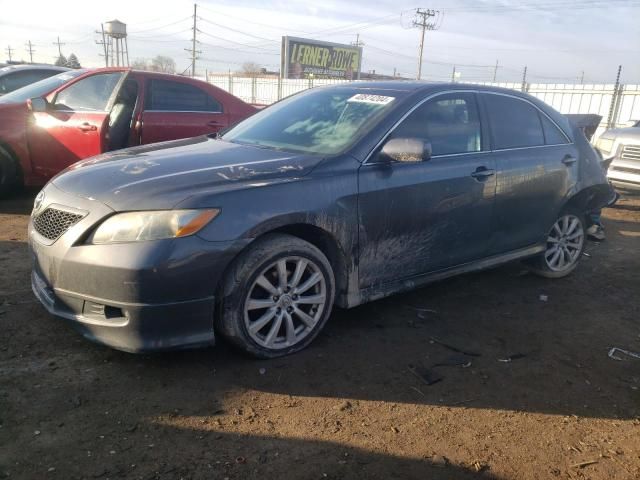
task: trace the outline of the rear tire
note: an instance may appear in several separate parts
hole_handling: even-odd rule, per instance
[[[526,262],[527,267],[534,273],[545,278],[550,278],[554,279],[566,277],[574,271],[582,256],[586,242],[586,223],[584,215],[572,210],[564,210],[558,217],[547,236],[546,249],[542,254],[531,259]]]
[[[310,344],[324,327],[331,312],[335,293],[335,281],[332,267],[324,254],[315,246],[294,236],[282,234],[269,234],[259,239],[235,260],[224,280],[215,321],[216,330],[238,348],[258,358],[274,358],[297,352]]]
[[[16,162],[7,150],[0,145],[0,198],[5,198],[15,193],[21,185],[22,181],[19,168]]]

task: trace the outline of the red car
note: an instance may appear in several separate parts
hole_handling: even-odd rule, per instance
[[[80,70],[65,72],[17,90],[0,98],[0,196],[20,185],[39,186],[74,162],[104,152],[132,146],[214,133],[253,114],[257,109],[221,89],[205,82],[186,77],[120,68],[105,68],[93,70]]]

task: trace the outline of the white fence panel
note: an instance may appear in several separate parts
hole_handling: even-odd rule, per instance
[[[561,113],[584,113],[597,114],[603,117],[599,131],[606,127],[609,117],[616,88],[615,84],[547,84],[531,83],[524,86],[527,92],[552,106]],[[268,105],[281,99],[310,88],[331,84],[348,83],[348,81],[333,79],[280,79],[276,77],[245,77],[233,75],[221,75],[209,74],[209,82],[229,92],[247,102]],[[631,120],[640,120],[640,85],[624,85],[619,88],[617,107],[613,113],[612,125],[617,126],[625,125]],[[503,82],[495,83],[485,82],[479,84],[517,90],[522,90],[522,83],[514,82]]]

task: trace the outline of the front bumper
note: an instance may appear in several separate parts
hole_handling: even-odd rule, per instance
[[[108,207],[98,202],[70,195],[49,184],[45,190],[46,203],[40,210],[52,205],[73,207],[74,211],[86,212],[85,216],[55,241],[49,241],[37,232],[31,220],[29,227],[29,244],[33,265],[31,281],[34,294],[49,312],[68,321],[85,337],[120,350],[138,352],[193,347],[214,344],[213,322],[215,301],[214,294],[227,266],[245,245],[246,241],[210,242],[195,235],[178,239],[105,245],[88,245],[83,240],[91,230],[107,216],[113,213]]]
[[[614,185],[619,188],[633,190],[640,190],[640,162],[636,161],[627,161],[616,158],[611,164],[607,172],[607,177],[611,182]]]
[[[214,297],[197,300],[159,304],[127,303],[90,297],[73,292],[60,292],[49,286],[34,269],[31,279],[32,289],[37,298],[50,313],[66,320],[87,339],[124,351],[135,353],[182,348],[192,348],[214,344],[215,339],[213,329]]]

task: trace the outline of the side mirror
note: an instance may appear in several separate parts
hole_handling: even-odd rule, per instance
[[[399,162],[421,162],[430,160],[432,154],[432,150],[430,142],[415,138],[396,138],[388,141],[383,147],[380,153],[382,157],[390,161]]]
[[[46,112],[48,108],[48,103],[46,99],[41,97],[37,97],[29,100],[28,103],[29,109],[33,112]]]

